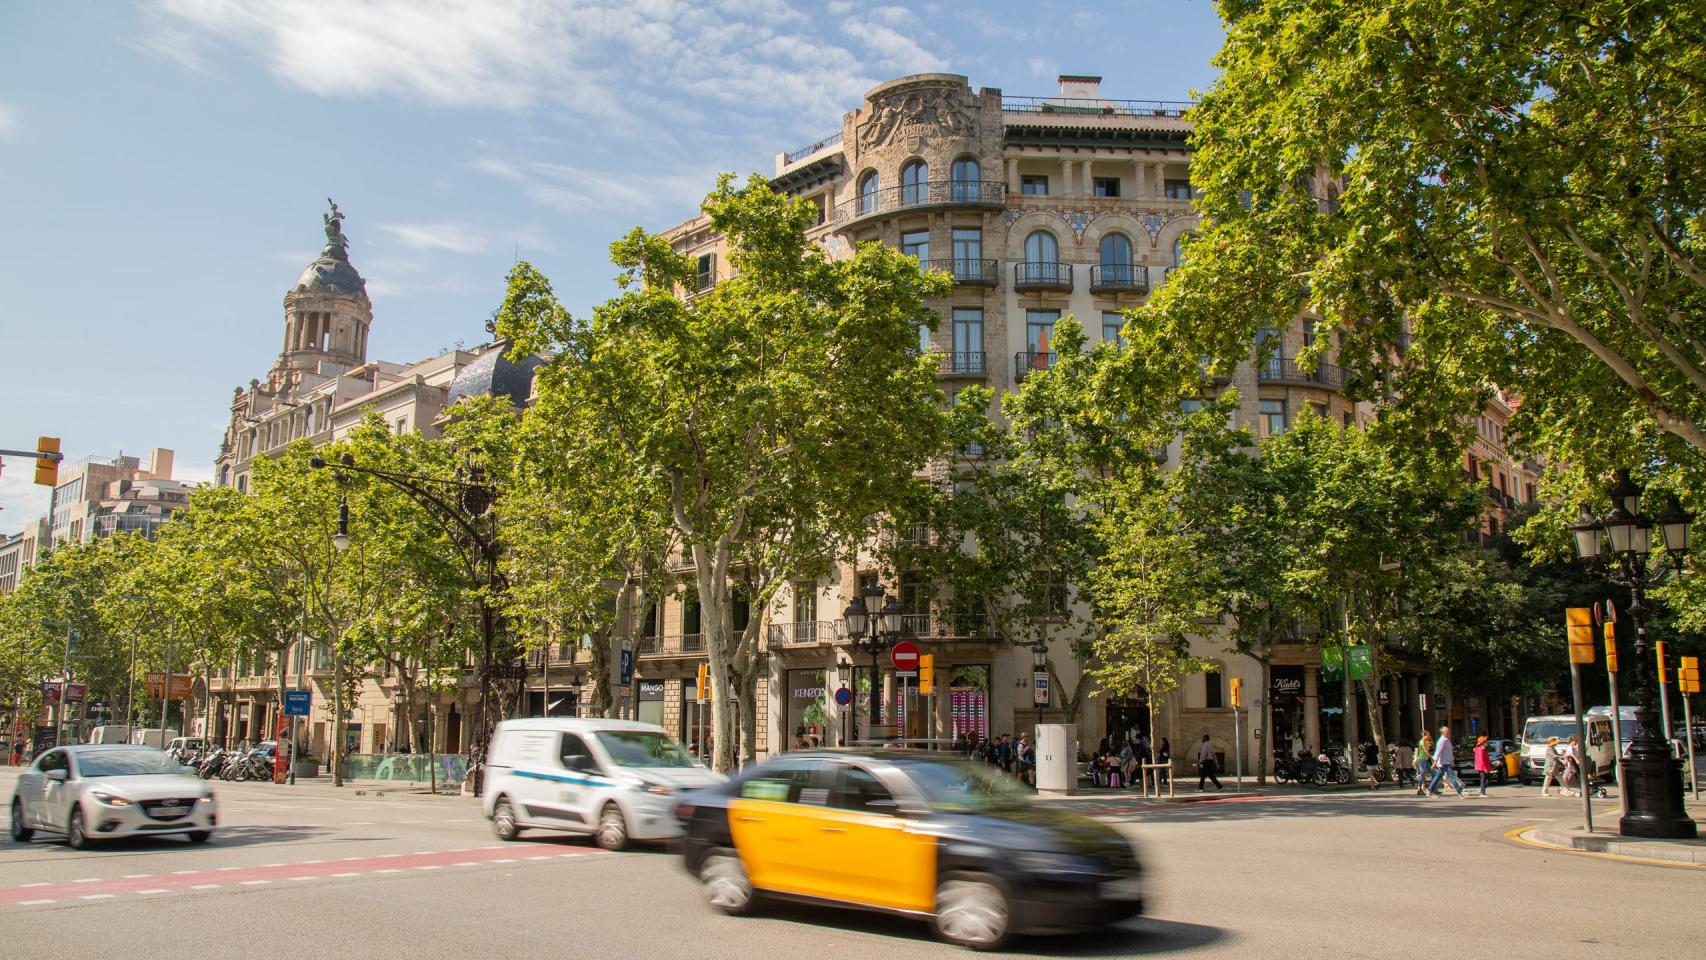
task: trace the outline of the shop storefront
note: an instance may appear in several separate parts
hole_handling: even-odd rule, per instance
[[[787,695],[784,734],[787,740],[787,748],[803,748],[823,745],[827,739],[826,729],[828,710],[825,669],[795,669],[787,671]]]
[[[664,721],[665,681],[661,680],[643,680],[638,682],[636,718],[641,722],[662,725]]]

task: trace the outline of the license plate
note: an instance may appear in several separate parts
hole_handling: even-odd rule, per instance
[[[1102,883],[1100,887],[1101,896],[1105,899],[1114,900],[1132,900],[1141,899],[1141,880],[1135,876],[1114,881]]]

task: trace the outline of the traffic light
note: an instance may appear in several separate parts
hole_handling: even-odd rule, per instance
[[[1566,615],[1569,658],[1571,664],[1592,664],[1594,660],[1592,612],[1590,608],[1567,608]]]
[[[696,700],[701,703],[707,702],[710,698],[710,691],[711,687],[707,663],[700,663],[698,667],[696,689]]]
[[[920,695],[927,696],[933,694],[934,682],[933,655],[925,654],[920,657],[918,691]]]
[[[36,461],[34,483],[52,487],[57,486],[57,475],[61,443],[59,438],[42,436],[38,440],[37,449],[38,457]]]
[[[1242,679],[1234,677],[1230,681],[1230,688],[1231,704],[1234,709],[1243,707],[1242,698]]]
[[[1700,682],[1699,661],[1698,657],[1683,657],[1680,662],[1679,675],[1679,691],[1686,694],[1700,692]]]
[[[1665,641],[1659,639],[1655,644],[1658,671],[1657,676],[1657,683],[1662,687],[1668,683],[1667,658]]]
[[[1607,622],[1604,626],[1604,641],[1606,657],[1606,664],[1608,672],[1614,674],[1618,672],[1618,664],[1615,633],[1615,623]]]

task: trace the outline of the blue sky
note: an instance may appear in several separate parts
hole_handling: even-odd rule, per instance
[[[869,86],[910,73],[944,69],[1012,95],[1051,95],[1057,73],[1098,73],[1109,98],[1178,100],[1210,83],[1220,25],[1208,1],[882,5],[829,0],[621,0],[166,0],[26,2],[0,4],[0,328],[0,447],[32,446],[37,434],[61,435],[68,459],[175,448],[180,478],[208,479],[234,386],[263,375],[281,346],[283,294],[323,241],[320,216],[329,195],[346,214],[352,260],[368,280],[375,310],[369,358],[413,362],[460,342],[479,343],[516,253],[542,267],[570,308],[580,313],[614,291],[605,247],[634,224],[662,229],[689,217],[719,171],[771,171],[774,155],[831,134]],[[0,532],[14,532],[46,509],[46,489],[31,486],[29,462],[12,459],[0,477]]]

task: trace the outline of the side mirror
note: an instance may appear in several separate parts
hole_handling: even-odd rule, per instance
[[[50,781],[63,783],[68,780],[68,771],[61,769],[46,771],[45,777]]]

